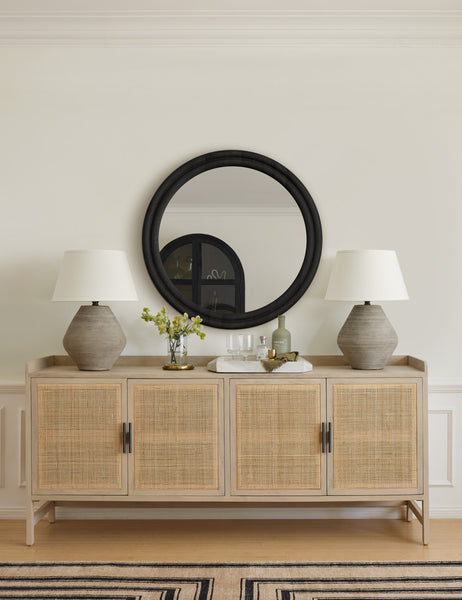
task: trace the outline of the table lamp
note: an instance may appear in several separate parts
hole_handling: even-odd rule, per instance
[[[63,339],[64,348],[80,369],[94,371],[111,369],[126,344],[126,338],[115,316],[108,306],[100,305],[99,301],[138,301],[125,252],[117,250],[71,250],[65,252],[52,300],[57,301],[92,301],[91,305],[81,306],[68,328]]]
[[[325,298],[329,300],[350,301],[364,301],[363,305],[355,305],[338,335],[337,343],[353,369],[383,369],[397,346],[398,338],[396,333],[381,307],[377,304],[372,305],[370,301],[407,300],[408,296],[396,253],[389,250],[346,250],[337,252],[330,278]]]

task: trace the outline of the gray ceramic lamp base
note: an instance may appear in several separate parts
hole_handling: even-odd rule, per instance
[[[63,340],[63,344],[65,349],[74,361],[80,370],[89,370],[94,371],[111,369],[126,344],[126,338],[115,316],[108,306],[92,305],[85,305],[79,309],[67,330]]]
[[[392,355],[398,343],[398,336],[386,316],[380,305],[355,305],[339,333],[337,343],[351,366],[355,369],[383,369]]]

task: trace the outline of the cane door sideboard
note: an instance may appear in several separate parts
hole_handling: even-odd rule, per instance
[[[183,503],[208,506],[289,505],[308,506],[313,502],[329,505],[375,505],[382,503],[403,505],[406,520],[414,514],[422,524],[423,543],[428,544],[427,376],[425,363],[412,357],[394,357],[382,371],[352,370],[341,357],[307,357],[314,366],[309,373],[289,374],[213,373],[205,369],[210,357],[195,357],[196,367],[191,371],[174,373],[162,370],[163,357],[121,357],[111,371],[79,371],[68,357],[50,356],[27,363],[27,545],[34,543],[34,526],[45,514],[53,522],[55,506],[79,502],[82,506],[95,502],[174,506]]]
[[[129,411],[128,422],[132,424],[133,451],[129,453],[129,495],[224,495],[224,460],[223,381],[178,379],[154,380],[129,380]]]
[[[273,381],[253,379],[237,379],[231,381],[230,390],[232,494],[249,496],[288,495],[324,495],[326,491],[326,455],[322,443],[322,425],[326,420],[325,397],[325,384],[324,380],[286,379]]]
[[[34,459],[32,463],[32,494],[64,494],[93,495],[98,494],[121,495],[126,493],[127,481],[127,466],[121,451],[120,425],[126,412],[127,404],[125,389],[125,382],[104,380],[98,381],[87,379],[81,380],[65,379],[58,381],[52,379],[32,380],[32,443],[34,450]]]
[[[374,380],[362,381],[328,380],[328,422],[331,426],[332,448],[328,455],[328,494],[344,496],[352,494],[365,493],[386,495],[400,493],[416,494],[423,493],[423,472],[424,464],[421,454],[423,450],[422,379],[410,379]]]

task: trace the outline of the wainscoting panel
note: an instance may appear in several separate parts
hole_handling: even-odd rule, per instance
[[[453,459],[453,410],[429,410],[429,482],[432,487],[454,487]]]
[[[26,488],[26,442],[25,409],[18,409],[18,487]]]
[[[25,386],[20,384],[0,384],[0,518],[24,518],[25,514],[25,431],[24,427],[25,421]]]
[[[0,489],[5,487],[5,427],[5,407],[0,405]]]
[[[434,518],[462,518],[462,462],[458,457],[462,456],[462,385],[458,383],[445,382],[429,386],[429,454],[430,472],[429,476],[430,486],[430,515]]]
[[[435,518],[462,518],[462,461],[456,459],[462,455],[462,383],[450,381],[446,384],[442,382],[429,387],[429,440],[430,462],[430,517]],[[346,508],[342,507],[284,508],[216,508],[212,509],[192,508],[92,508],[58,507],[57,518],[87,519],[122,518],[144,519],[233,518],[369,518],[399,518],[399,511],[391,507]],[[23,384],[0,384],[0,518],[25,519],[25,481],[26,477],[25,458],[25,389]]]

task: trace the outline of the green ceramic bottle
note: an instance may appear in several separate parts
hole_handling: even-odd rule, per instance
[[[281,354],[286,352],[290,352],[291,348],[291,335],[289,331],[285,328],[285,315],[279,315],[278,318],[278,328],[272,332],[272,348],[276,350],[277,356]]]

